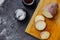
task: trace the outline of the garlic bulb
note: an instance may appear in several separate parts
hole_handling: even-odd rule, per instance
[[[18,9],[14,12],[16,13],[16,18],[21,21],[25,19],[26,17],[26,12],[22,9]]]

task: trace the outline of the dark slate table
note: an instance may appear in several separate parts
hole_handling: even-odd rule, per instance
[[[5,0],[5,1],[1,7],[0,5],[0,40],[39,40],[35,38],[28,34],[24,32],[27,26],[27,25],[29,22],[36,7],[39,1],[40,0],[36,0],[36,4],[33,6],[35,7],[29,8],[23,5],[22,0]],[[26,19],[23,21],[19,21],[15,19],[15,10],[19,8],[23,8],[26,9],[28,13],[26,14],[28,14]]]

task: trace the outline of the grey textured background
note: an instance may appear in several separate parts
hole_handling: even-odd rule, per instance
[[[31,8],[29,8],[23,5],[22,0],[5,0],[5,1],[1,7],[0,5],[0,40],[39,40],[35,38],[24,32],[24,31],[26,28],[27,24],[28,24],[31,17],[39,1],[40,0],[36,0],[35,6]],[[27,18],[23,21],[19,21],[15,19],[15,10],[19,8],[23,8],[26,9],[28,13],[27,14]],[[2,33],[2,34],[1,35],[1,33]]]

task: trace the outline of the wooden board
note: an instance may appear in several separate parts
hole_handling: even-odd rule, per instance
[[[35,28],[35,24],[34,20],[37,15],[41,15],[42,11],[42,8],[48,5],[53,2],[57,2],[59,6],[57,15],[52,19],[47,19],[46,17],[46,20],[47,26],[45,30],[49,31],[51,34],[50,38],[47,40],[60,40],[60,0],[40,0],[40,1],[37,8],[36,9],[28,25],[25,31],[27,33],[39,39],[40,39],[40,31],[36,30]]]

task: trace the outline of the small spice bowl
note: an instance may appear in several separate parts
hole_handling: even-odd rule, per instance
[[[35,2],[35,0],[23,0],[23,2],[26,6],[30,6],[34,4]]]

